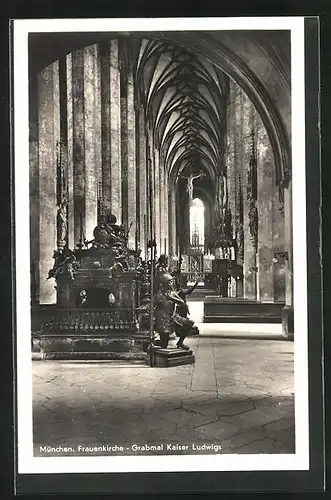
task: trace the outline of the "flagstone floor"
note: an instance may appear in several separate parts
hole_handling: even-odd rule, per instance
[[[295,453],[294,424],[294,387],[293,343],[281,340],[244,339],[208,337],[202,336],[188,339],[196,357],[196,364],[169,368],[151,368],[144,365],[105,361],[33,361],[33,372],[34,456],[47,456],[51,450],[46,447],[67,446],[62,455],[76,455],[79,447],[86,447],[85,454],[115,455],[117,451],[101,449],[89,451],[94,446],[123,446],[124,454],[177,453],[212,453],[219,447],[222,453],[273,453]],[[173,445],[187,446],[185,450],[168,450]],[[157,451],[159,445],[163,450]]]

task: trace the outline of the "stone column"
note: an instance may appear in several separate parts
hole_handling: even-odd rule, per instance
[[[176,238],[177,240],[176,231],[176,205],[175,186],[172,181],[170,185],[169,196],[169,243],[170,241],[169,251],[170,255],[175,255],[177,251]]]
[[[274,170],[273,193],[273,227],[272,231],[273,245],[273,255],[285,251],[284,242],[284,214],[280,204],[279,198],[278,187],[275,182],[275,172]],[[273,276],[274,300],[277,301],[285,302],[285,290],[286,268],[286,261],[283,259],[273,259]]]
[[[38,83],[37,79],[33,79],[30,83],[29,90],[29,166],[29,181],[30,203],[30,255],[31,277],[31,304],[39,304],[40,271],[39,266],[40,256],[39,258],[40,244],[39,240],[40,234],[39,220],[40,208],[39,175],[39,147],[38,143],[39,139],[38,124]]]
[[[74,230],[75,223],[74,222],[74,170],[73,163],[74,165],[73,152],[73,101],[72,78],[72,52],[66,56],[67,94],[67,138],[68,146],[67,150],[68,160],[68,244],[69,248],[74,249],[76,244]]]
[[[96,97],[100,91],[96,84],[96,61],[98,57],[97,45],[93,45],[88,47],[84,48],[84,133],[85,167],[85,225],[84,229],[85,237],[90,241],[93,237],[93,230],[97,223],[97,206],[98,176],[101,144],[100,141],[100,135],[99,120],[96,119],[100,114],[100,109],[97,108],[97,101]]]
[[[155,218],[155,231],[157,247],[158,255],[162,254],[163,251],[161,243],[160,220],[160,169],[159,154],[158,150],[154,147],[154,179],[155,187],[154,196]]]
[[[169,199],[168,194],[169,188],[168,175],[164,165],[164,162],[162,162],[162,166],[164,178],[163,196],[164,198],[164,210],[163,214],[164,222],[164,252],[169,255]]]
[[[127,152],[128,154],[127,145],[128,147],[127,138],[127,100],[126,96],[121,95],[120,102],[121,129],[121,192],[122,208],[121,212],[122,216],[122,223],[128,228],[129,221],[128,220],[128,159]]]
[[[80,242],[86,225],[85,198],[85,127],[84,104],[84,49],[80,49],[72,54],[72,100],[73,122],[73,181],[74,203],[74,239],[75,245]]]
[[[111,128],[112,121],[111,110],[111,86],[110,77],[111,73],[110,58],[110,43],[102,43],[100,46],[100,60],[101,82],[101,106],[100,110],[102,137],[102,162],[101,193],[103,209],[107,212],[112,211],[111,196],[111,141],[112,137]]]
[[[146,202],[148,194],[147,191],[147,167],[148,169],[147,160],[146,147],[145,124],[144,109],[142,105],[140,105],[137,119],[138,137],[139,144],[138,151],[139,173],[139,198],[138,202],[139,208],[139,219],[140,223],[139,232],[139,246],[142,250],[143,259],[146,255],[146,241],[148,236],[147,233],[147,206]]]
[[[136,141],[135,118],[134,86],[132,63],[130,60],[129,65],[127,79],[127,104],[126,108],[127,112],[127,118],[126,122],[127,128],[127,176],[128,196],[127,200],[128,208],[128,225],[131,225],[131,229],[129,233],[129,237],[128,244],[130,248],[135,248],[136,240],[137,221],[136,216],[136,187],[137,189],[136,180]]]
[[[258,275],[259,293],[259,300],[262,302],[270,302],[274,300],[273,279],[273,240],[272,236],[273,232],[273,174],[275,167],[271,145],[265,127],[259,117],[256,124],[257,140],[257,180],[258,202],[258,245],[259,267]]]
[[[285,304],[288,306],[293,307],[293,262],[292,239],[292,230],[293,232],[292,223],[292,184],[290,181],[288,188],[284,188],[284,219],[285,249],[288,253],[288,260],[286,261],[285,284]]]
[[[292,220],[292,182],[290,182],[288,187],[284,189],[284,201],[285,243],[285,249],[288,253],[288,260],[285,261],[285,306],[282,312],[282,318],[283,332],[289,340],[293,340],[294,336],[294,323],[293,300],[293,246],[292,239],[293,235]]]
[[[228,202],[232,217],[233,235],[235,238],[236,230],[236,180],[237,182],[235,151],[235,146],[234,144],[236,135],[235,134],[235,129],[236,125],[235,121],[236,117],[234,107],[233,107],[235,95],[233,95],[233,86],[230,95],[230,102],[227,115],[227,132],[226,151],[224,159],[227,171],[228,195]]]
[[[39,189],[40,197],[39,226],[40,230],[39,245],[39,259],[40,289],[39,298],[40,304],[51,304],[56,302],[56,292],[54,288],[54,280],[47,280],[48,272],[53,266],[53,253],[56,248],[57,236],[56,220],[57,206],[56,189],[57,169],[56,171],[57,159],[56,155],[57,147],[57,142],[60,141],[60,108],[59,85],[59,69],[58,60],[39,73],[38,78],[38,93],[39,97],[38,108],[38,119],[39,127],[38,131],[39,153]]]
[[[242,153],[243,163],[242,161],[243,187],[243,201],[244,223],[244,263],[243,267],[244,285],[244,298],[256,300],[257,296],[256,290],[257,278],[257,273],[256,269],[257,265],[256,258],[256,250],[252,242],[250,227],[250,219],[249,215],[250,207],[250,201],[248,197],[251,189],[249,175],[249,164],[251,157],[251,140],[252,124],[251,120],[252,114],[252,105],[245,93],[241,90],[242,97],[241,106],[242,111],[241,115],[242,123],[242,142],[243,146]]]
[[[164,197],[165,189],[165,183],[164,170],[161,156],[159,155],[159,174],[160,178],[159,187],[159,200],[160,200],[159,204],[160,208],[159,207],[160,213],[159,219],[160,229],[160,252],[165,254],[165,244],[164,246],[165,238],[165,201]]]
[[[116,39],[110,41],[110,141],[111,173],[111,211],[117,218],[118,223],[122,223],[122,199],[121,182],[122,178],[121,169],[121,117],[120,94],[120,80],[119,57],[118,40]]]
[[[241,91],[234,82],[230,82],[230,110],[233,117],[233,153],[235,168],[235,182],[236,186],[235,201],[235,212],[234,216],[236,227],[237,257],[237,263],[244,267],[244,231],[243,227],[244,221],[243,198],[243,181],[244,177],[243,158],[243,121],[241,113],[242,105]],[[236,297],[243,297],[243,278],[241,277],[237,280],[236,287]]]

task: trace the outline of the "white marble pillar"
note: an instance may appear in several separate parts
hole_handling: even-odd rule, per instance
[[[39,298],[40,304],[51,304],[56,303],[56,292],[54,288],[54,280],[47,280],[48,272],[53,266],[53,253],[56,248],[57,238],[56,218],[57,210],[56,183],[57,173],[56,169],[57,161],[57,142],[60,141],[60,106],[59,83],[59,67],[58,60],[39,73],[38,78],[38,121],[39,127],[38,132],[39,154],[39,186],[40,200],[39,223],[40,234],[39,241],[39,267],[40,283]]]

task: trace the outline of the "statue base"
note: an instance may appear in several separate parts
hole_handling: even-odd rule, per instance
[[[187,350],[175,348],[168,348],[164,349],[160,348],[156,348],[154,352],[154,367],[168,367],[179,366],[189,364],[195,364],[195,357],[191,350]]]

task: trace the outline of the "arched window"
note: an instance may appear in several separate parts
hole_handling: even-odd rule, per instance
[[[199,198],[194,198],[190,208],[190,244],[195,246],[200,245],[204,245],[205,235],[205,224],[204,213],[205,209],[204,204]]]

